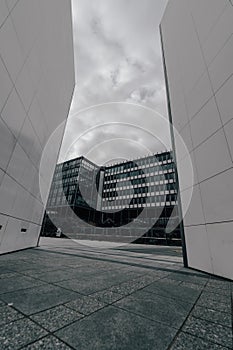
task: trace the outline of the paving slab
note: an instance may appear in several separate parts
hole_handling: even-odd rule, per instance
[[[224,280],[215,279],[211,278],[213,279],[209,279],[208,284],[206,285],[211,286],[214,288],[218,288],[228,290],[231,288],[231,282]]]
[[[55,307],[39,313],[30,316],[31,319],[46,329],[51,332],[53,332],[73,322],[78,320],[83,317],[83,315],[74,310],[73,310],[62,305]]]
[[[186,333],[181,332],[175,340],[171,347],[170,346],[169,350],[227,350],[228,348],[218,345],[210,341],[207,341],[201,338],[196,337]]]
[[[23,277],[18,274],[18,273],[5,270],[4,272],[0,274],[0,280],[3,279],[15,277],[20,277],[18,276]]]
[[[83,274],[79,272],[75,269],[66,267],[67,268],[61,268],[57,270],[47,271],[46,270],[42,272],[36,274],[35,277],[40,280],[50,283],[58,282],[61,281],[65,281],[71,279],[77,278],[77,279]]]
[[[124,295],[129,295],[136,291],[141,289],[151,283],[145,280],[141,279],[137,279],[135,280],[134,280],[122,283],[118,285],[111,287],[111,291]]]
[[[0,306],[0,326],[5,325],[3,324],[11,323],[13,321],[17,320],[24,317],[23,316],[23,315],[12,308],[11,306],[6,305],[4,306]]]
[[[93,297],[89,296],[79,296],[78,298],[70,302],[65,304],[65,306],[69,308],[77,311],[81,313],[81,314],[88,315],[102,308],[107,304],[103,302],[98,300]]]
[[[143,291],[155,294],[178,300],[181,300],[187,303],[191,303],[191,304],[195,303],[201,292],[198,290],[181,285],[176,285],[175,287],[171,284],[167,283],[162,280],[160,280],[151,284],[143,289]]]
[[[112,306],[109,306],[55,333],[61,340],[63,340],[76,349],[83,350],[103,349],[108,350],[144,350],[153,349],[166,350],[176,333],[176,330],[158,323],[150,322],[146,319],[142,317],[128,313],[128,312]]]
[[[42,247],[0,256],[0,349],[18,349],[35,350],[39,349],[84,350],[132,350],[227,350],[231,349],[232,331],[232,314],[231,301],[233,283],[204,273],[182,267],[180,249],[169,247],[131,245],[127,247],[111,249],[108,246],[104,249],[79,246],[70,240],[62,239],[41,240]]]
[[[189,282],[182,282],[181,281],[180,286],[189,288],[194,289],[200,291],[202,291],[205,287],[206,286],[202,284],[198,284]]]
[[[78,292],[78,293],[88,295],[98,291],[100,291],[109,287],[113,286],[116,282],[117,281],[107,280],[104,281],[94,277],[92,278],[88,278],[85,276],[79,279],[75,279],[54,283],[58,286],[71,290]]]
[[[90,295],[92,297],[98,300],[108,304],[112,304],[114,302],[124,297],[122,295],[117,293],[110,290],[102,290],[104,291],[97,292]]]
[[[21,347],[46,335],[47,333],[46,331],[30,320],[26,318],[7,324],[1,327],[0,332],[0,338],[1,350],[16,350],[21,348]]]
[[[55,337],[53,336],[47,336],[27,346],[22,348],[24,350],[70,350],[71,348],[67,345]]]
[[[204,320],[195,318],[193,317],[189,317],[185,324],[183,328],[183,331],[199,337],[225,347],[232,349],[233,344],[232,341],[232,332],[231,328],[222,326],[222,325],[211,322],[208,322]]]
[[[182,282],[189,282],[198,284],[202,285],[206,285],[206,284],[208,281],[208,277],[205,275],[193,274],[195,273],[190,274],[188,269],[184,270],[186,271],[178,271],[173,273],[169,275],[169,278]]]
[[[205,286],[205,291],[211,293],[213,293],[217,295],[219,294],[221,295],[225,295],[229,297],[231,294],[231,290],[229,288],[225,289],[224,289],[220,287],[215,288],[215,286],[214,286],[209,285]]]
[[[169,276],[164,278],[161,278],[157,279],[161,281],[159,282],[163,282],[165,283],[172,284],[173,286],[175,285],[179,285],[183,283],[179,280],[177,280],[169,278]]]
[[[231,300],[232,299],[228,298],[228,301],[224,303],[219,302],[219,301],[208,298],[208,297],[205,293],[203,296],[202,294],[197,302],[198,307],[199,306],[203,306],[207,308],[222,312],[232,313]],[[209,292],[208,294],[210,294]]]
[[[12,291],[16,291],[18,290],[37,286],[42,285],[45,283],[43,282],[30,277],[26,277],[19,275],[18,275],[10,278],[3,278],[1,279],[0,288],[0,294],[7,293]]]
[[[141,291],[138,291],[133,294],[122,299],[113,304],[118,307],[136,314],[138,314],[147,318],[150,320],[153,320],[174,328],[179,329],[185,320],[191,310],[192,305],[186,303],[161,296]]]
[[[197,318],[199,318],[208,321],[223,325],[223,326],[230,327],[232,326],[232,316],[230,313],[220,312],[215,310],[202,307],[195,305],[194,309],[192,311],[191,315]]]
[[[1,297],[4,301],[8,303],[12,303],[15,308],[20,311],[27,315],[30,315],[50,308],[77,298],[77,293],[70,291],[64,289],[57,286],[47,284],[45,285],[34,288],[30,288],[1,295]]]
[[[231,301],[229,297],[229,294],[219,294],[211,292],[204,290],[202,294],[200,299],[204,302],[211,300],[218,302],[216,303],[222,303],[231,306]]]

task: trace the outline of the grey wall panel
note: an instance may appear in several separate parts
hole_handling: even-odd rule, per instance
[[[0,253],[36,246],[43,217],[45,203],[42,202],[39,186],[39,180],[43,181],[45,193],[49,190],[64,130],[64,124],[62,128],[51,153],[47,155],[48,163],[46,174],[39,173],[40,163],[44,148],[50,136],[60,123],[66,120],[69,110],[75,82],[71,6],[71,0],[1,0],[0,5]],[[26,233],[20,230],[26,228]]]
[[[189,209],[184,220],[184,225],[188,262],[188,266],[233,279],[233,185],[233,146],[232,142],[233,122],[233,94],[233,6],[229,0],[170,0],[161,23],[161,30],[171,108],[171,116],[174,127],[178,130],[185,141],[193,161],[194,175],[193,195]],[[185,159],[182,158],[182,150],[176,147],[176,139],[174,145],[176,149],[177,164],[181,190],[181,200],[185,201],[186,197]]]

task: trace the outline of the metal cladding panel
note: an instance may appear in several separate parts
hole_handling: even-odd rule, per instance
[[[29,1],[19,0],[17,1],[0,1],[0,132],[0,253],[36,246],[46,203],[42,201],[39,186],[39,180],[43,181],[44,192],[49,190],[64,130],[65,123],[69,110],[75,82],[71,6],[71,0],[35,0]],[[63,121],[63,126],[60,130],[50,154],[46,154],[49,162],[45,173],[39,171],[41,158],[46,144],[52,133]]]
[[[233,79],[233,6],[230,0],[207,0],[203,1],[191,0],[170,0],[161,23],[161,36],[163,49],[165,73],[167,81],[167,92],[170,108],[170,117],[173,123],[172,136],[177,159],[181,158],[180,151],[176,149],[175,129],[184,137],[192,160],[195,177],[194,190],[188,212],[184,219],[184,231],[186,243],[188,266],[194,268],[231,279],[233,279],[233,190],[233,145],[232,141],[233,109],[232,89]],[[184,178],[182,171],[184,161],[178,161],[177,165],[181,188]],[[185,188],[181,194],[181,199],[185,197]],[[184,199],[181,205],[184,209]]]

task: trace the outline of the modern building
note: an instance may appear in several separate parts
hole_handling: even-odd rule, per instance
[[[177,186],[174,163],[171,152],[167,151],[132,161],[128,161],[103,167],[99,167],[83,157],[73,159],[57,165],[48,200],[47,213],[54,224],[61,227],[64,233],[73,238],[84,238],[112,240],[117,238],[141,242],[181,244],[180,231],[178,222],[177,201]],[[47,224],[44,228],[44,232],[52,229],[47,217]],[[173,228],[171,232],[167,230],[168,224]],[[82,219],[77,222],[76,217]],[[121,236],[124,231],[124,237]]]
[[[52,183],[48,199],[47,208],[47,212],[55,210],[55,207],[59,212],[59,216],[65,217],[69,214],[68,211],[70,206],[73,208],[77,207],[82,208],[87,208],[90,206],[95,209],[97,205],[97,196],[93,194],[96,179],[96,175],[99,171],[99,167],[90,161],[83,157],[78,158],[74,159],[61,163],[56,166]],[[80,186],[82,186],[82,195],[80,192]],[[83,199],[84,197],[86,201]]]
[[[44,201],[40,196],[39,181],[43,183],[45,193],[49,191],[63,134],[65,123],[57,136],[50,153],[45,155],[48,165],[44,171],[40,171],[40,161],[45,146],[50,136],[59,125],[67,119],[75,81],[74,68],[72,27],[71,6],[71,1],[57,0],[11,1],[0,1],[0,253],[36,246],[38,239],[44,214]]]
[[[186,244],[186,250],[187,266],[217,275],[233,279],[233,154],[233,42],[233,2],[229,0],[170,0],[161,23],[161,35],[164,58],[164,63],[170,119],[173,125],[172,134],[181,192],[181,202],[183,207],[187,190],[185,179],[185,170],[187,158],[183,157],[181,150],[177,148],[177,141],[174,128],[178,131],[186,143],[193,164],[194,174],[193,193],[189,209],[184,218],[184,233]]]

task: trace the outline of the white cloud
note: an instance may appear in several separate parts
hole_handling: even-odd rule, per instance
[[[70,115],[74,116],[84,108],[99,104],[108,102],[123,101],[145,105],[166,116],[167,111],[159,33],[158,27],[168,0],[100,0],[96,1],[84,0],[73,0],[73,19],[75,52],[76,78],[77,84],[71,109]],[[60,157],[63,161],[68,147],[76,139],[78,135],[93,126],[93,119],[99,123],[106,118],[106,113],[113,114],[110,119],[117,122],[119,118],[115,110],[109,107],[102,110],[104,117],[102,118],[98,109],[92,109],[90,113],[82,113],[74,117],[69,118]],[[85,143],[100,142],[109,139],[109,129],[104,127],[88,134],[85,139]],[[138,130],[127,128],[127,136],[123,126],[121,126],[121,134],[129,139],[137,138],[146,145],[146,136]],[[116,141],[106,149],[106,155],[100,159],[122,157],[122,154],[116,155]],[[128,147],[124,142],[124,147],[128,148],[130,157],[136,156],[140,153],[137,147],[128,142]],[[79,149],[73,146],[73,151],[68,152],[69,158],[78,156],[82,150],[79,142]],[[110,132],[112,138],[119,136],[120,125]],[[137,125],[137,118],[143,118],[142,112],[134,116],[134,121]],[[168,134],[168,127],[161,131],[161,133]],[[155,143],[155,152],[162,146]],[[145,119],[146,127],[150,126],[150,121]],[[119,153],[122,153],[119,145]],[[133,118],[127,114],[129,119]]]

